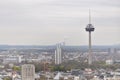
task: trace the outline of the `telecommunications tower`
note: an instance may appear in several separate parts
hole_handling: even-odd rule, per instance
[[[95,29],[91,23],[91,13],[89,9],[89,23],[86,27],[85,29],[88,33],[89,31],[89,50],[88,63],[89,65],[92,64],[92,54],[91,41],[91,31],[92,33]]]

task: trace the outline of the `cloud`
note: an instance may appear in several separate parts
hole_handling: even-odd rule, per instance
[[[88,9],[91,8],[92,16],[92,21],[93,25],[96,27],[96,31],[92,34],[98,37],[97,38],[93,43],[96,44],[112,44],[116,43],[116,40],[118,43],[118,36],[117,34],[119,29],[120,31],[120,22],[119,24],[120,18],[120,4],[118,0],[110,0],[112,1],[106,0],[2,0],[4,1],[0,1],[0,34],[1,38],[0,43],[13,44],[53,44],[57,42],[63,40],[64,36],[68,36],[70,39],[68,40],[69,44],[87,44],[87,34],[84,29],[88,23]],[[108,34],[103,36],[104,39],[99,38],[100,34],[97,33],[102,31],[103,34],[107,32]],[[114,32],[108,32],[103,28],[109,28],[107,29],[111,31],[114,30]],[[107,38],[109,34],[113,36],[109,36],[109,42]],[[101,43],[97,42],[97,41],[101,40]]]

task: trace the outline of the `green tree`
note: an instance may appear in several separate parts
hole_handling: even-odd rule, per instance
[[[5,77],[5,78],[2,79],[4,80],[11,80],[13,79],[9,77]]]
[[[15,71],[20,71],[22,69],[18,66],[13,66],[12,70],[13,69]]]

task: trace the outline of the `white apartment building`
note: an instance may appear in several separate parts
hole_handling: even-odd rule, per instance
[[[35,66],[31,64],[26,64],[22,65],[21,73],[22,79],[23,80],[35,80]]]
[[[61,64],[62,62],[62,53],[61,55],[62,51],[61,48],[61,44],[57,44],[55,52],[55,64]]]

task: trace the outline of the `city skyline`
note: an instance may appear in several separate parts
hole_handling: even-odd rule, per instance
[[[110,0],[112,1],[106,0],[56,0],[33,0],[35,1],[29,0],[22,0],[18,1],[14,0],[7,0],[5,1],[0,1],[0,44],[17,45],[50,45],[65,41],[67,46],[68,45],[88,45],[88,35],[84,30],[86,26],[89,22],[89,8],[91,9],[92,23],[94,27],[95,25],[96,30],[92,36],[92,44],[95,45],[109,45],[120,44],[120,36],[119,38],[120,25],[119,20],[120,22],[120,4],[118,0]]]

